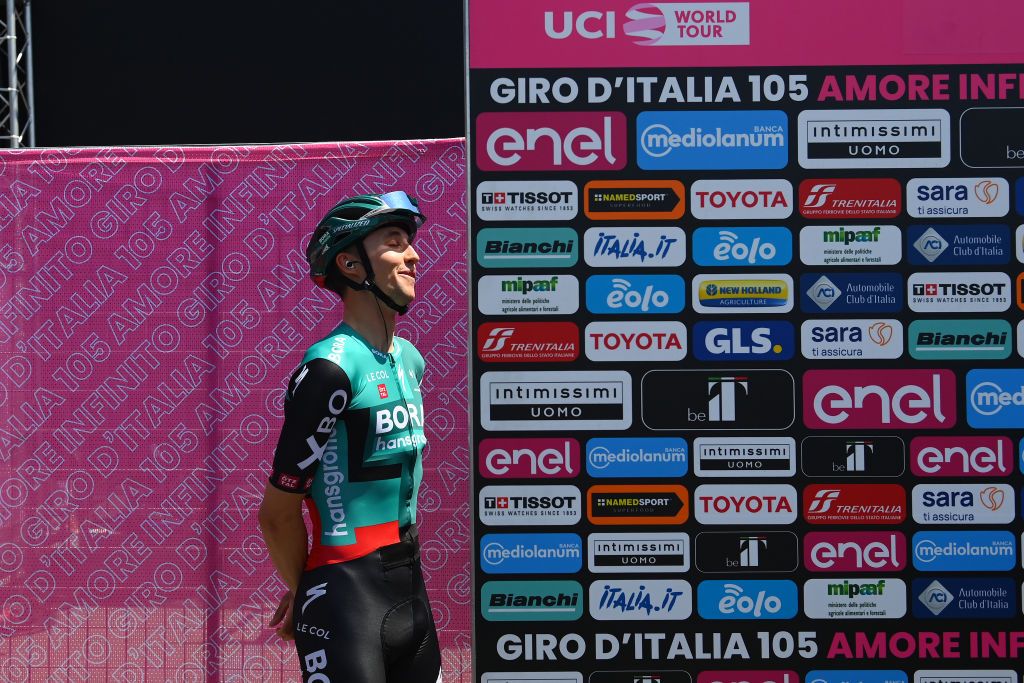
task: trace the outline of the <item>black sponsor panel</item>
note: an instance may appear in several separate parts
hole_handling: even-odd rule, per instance
[[[785,531],[743,531],[739,532],[702,532],[696,535],[694,550],[694,561],[697,571],[711,573],[791,572],[797,570],[799,563],[799,542],[796,534]]]
[[[784,370],[759,370],[731,369],[716,371],[684,370],[661,370],[649,372],[642,377],[641,394],[643,423],[652,430],[782,430],[792,425],[795,418],[794,378]]]
[[[592,213],[612,213],[635,212],[642,213],[653,212],[660,213],[673,211],[682,199],[674,190],[663,187],[646,186],[628,187],[610,186],[588,187],[586,191],[587,210]]]
[[[591,565],[595,567],[658,567],[677,568],[685,565],[686,559],[686,553],[672,554],[665,553],[659,554],[652,553],[628,554],[596,554]]]
[[[590,491],[588,495],[590,516],[594,518],[651,517],[675,517],[683,511],[685,504],[674,492],[654,492],[639,490],[637,491]]]
[[[1024,106],[1014,108],[973,108],[965,111],[960,120],[961,144],[961,157],[966,166],[982,168],[1024,167]]]
[[[495,404],[490,407],[492,420],[525,421],[551,419],[576,420],[621,420],[623,416],[623,407],[620,403],[616,405],[596,404]]]
[[[636,669],[621,671],[601,671],[593,672],[588,679],[589,683],[691,683],[691,678],[687,672],[681,671],[654,670],[648,669]]]
[[[869,142],[847,142],[807,143],[807,155],[809,159],[895,159],[908,158],[912,159],[929,158],[940,158],[942,154],[942,145],[940,141],[930,142],[919,142],[897,141],[892,142],[873,141]]]
[[[803,439],[800,445],[800,462],[803,473],[810,477],[899,477],[906,471],[906,448],[903,439],[893,436],[852,436],[820,437],[814,436]]]

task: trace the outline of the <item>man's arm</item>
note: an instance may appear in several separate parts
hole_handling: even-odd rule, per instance
[[[307,529],[302,517],[301,506],[305,494],[287,493],[268,483],[265,488],[264,495],[257,518],[272,561],[277,571],[293,594],[295,593],[307,558]]]

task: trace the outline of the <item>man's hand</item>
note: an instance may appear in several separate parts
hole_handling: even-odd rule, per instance
[[[287,641],[294,640],[294,630],[292,620],[292,616],[294,605],[294,594],[290,591],[286,591],[283,595],[269,625],[276,628],[276,632],[282,639]]]

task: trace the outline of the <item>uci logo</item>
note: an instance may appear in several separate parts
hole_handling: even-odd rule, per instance
[[[563,11],[561,17],[556,18],[555,12],[547,11],[544,15],[544,29],[547,37],[555,39],[565,39],[574,34],[586,39],[598,39],[607,38],[611,39],[616,37],[615,12],[585,11],[574,16],[573,11]]]

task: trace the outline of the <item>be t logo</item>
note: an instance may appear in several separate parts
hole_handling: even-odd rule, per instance
[[[724,377],[712,377],[708,378],[709,414],[709,421],[716,422],[736,422],[736,408],[737,388],[746,396],[748,388],[748,377],[730,376]]]
[[[740,538],[740,566],[745,567],[758,567],[760,563],[760,551],[767,548],[767,537],[763,536],[745,536]]]

